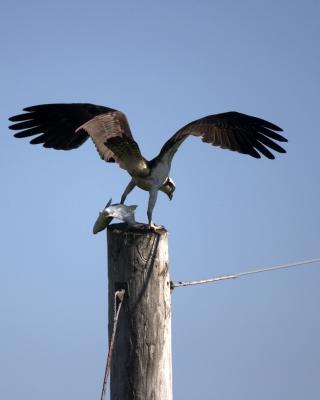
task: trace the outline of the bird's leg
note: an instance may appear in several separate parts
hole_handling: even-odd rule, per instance
[[[156,229],[156,227],[152,222],[152,215],[154,207],[156,203],[158,192],[158,190],[151,190],[149,193],[149,198],[147,214],[148,218],[149,228],[152,229]]]
[[[125,201],[128,194],[133,190],[136,185],[135,181],[133,180],[135,179],[131,179],[131,180],[127,186],[123,194],[122,193],[120,204],[124,204]]]

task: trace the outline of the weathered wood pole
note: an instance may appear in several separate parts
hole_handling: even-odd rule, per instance
[[[169,276],[167,231],[164,229],[153,232],[144,228],[126,230],[126,224],[115,224],[108,227],[108,267],[109,289],[109,341],[111,337],[114,314],[114,295],[116,290],[124,288],[126,292],[119,319],[112,359],[110,384],[111,400],[172,400],[171,322],[170,280]]]

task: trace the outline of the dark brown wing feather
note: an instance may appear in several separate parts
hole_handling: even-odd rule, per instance
[[[261,158],[261,154],[270,159],[274,159],[274,155],[270,152],[269,148],[277,152],[282,153],[287,152],[274,141],[283,142],[287,142],[287,139],[276,132],[283,129],[269,122],[259,118],[236,112],[227,112],[208,116],[189,123],[172,136],[164,145],[161,150],[159,156],[163,156],[167,154],[172,158],[174,154],[183,141],[190,135],[202,137],[202,141],[212,145],[249,155],[256,158]]]
[[[105,144],[113,153],[116,161],[120,167],[128,171],[129,174],[134,177],[144,177],[148,175],[150,171],[148,163],[141,154],[138,144],[132,139],[127,137],[123,138],[119,137],[112,137],[107,140]]]
[[[80,146],[91,136],[101,157],[106,161],[114,161],[113,152],[105,146],[105,142],[112,137],[127,137],[133,140],[129,125],[124,114],[111,108],[87,103],[79,103],[61,104],[44,104],[25,108],[26,113],[11,117],[9,120],[16,123],[8,128],[20,131],[13,136],[20,138],[35,136],[30,143],[33,144],[43,144],[44,147],[60,150],[69,150],[74,149]]]

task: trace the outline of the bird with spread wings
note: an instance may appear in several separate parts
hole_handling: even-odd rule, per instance
[[[121,198],[121,205],[125,202],[127,195],[137,186],[142,189],[149,192],[149,198],[147,214],[150,227],[155,227],[152,223],[152,215],[159,191],[164,192],[171,200],[176,186],[169,175],[174,154],[187,137],[191,135],[200,137],[203,142],[258,158],[262,155],[269,159],[275,159],[270,149],[280,153],[286,152],[277,142],[287,142],[287,139],[278,133],[282,129],[266,120],[236,112],[229,112],[206,116],[191,122],[180,129],[165,143],[156,157],[150,161],[146,160],[142,155],[138,145],[133,137],[125,114],[115,109],[97,105],[84,103],[66,103],[37,105],[24,108],[25,113],[14,116],[8,119],[15,123],[8,128],[19,131],[14,136],[18,138],[33,137],[30,144],[41,144],[45,147],[60,150],[70,150],[80,147],[90,136],[102,160],[109,162],[115,162],[129,173],[131,179]]]

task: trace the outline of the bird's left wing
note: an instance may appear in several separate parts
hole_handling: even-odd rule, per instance
[[[20,138],[35,136],[30,143],[33,144],[42,144],[47,148],[53,148],[59,150],[69,150],[74,149],[82,145],[90,136],[96,147],[99,154],[102,159],[108,162],[118,162],[119,166],[127,170],[130,174],[134,168],[135,163],[139,161],[139,169],[147,166],[142,164],[145,162],[140,152],[138,145],[134,140],[125,114],[117,110],[102,106],[86,103],[57,103],[55,104],[45,104],[28,107],[24,109],[25,113],[11,117],[9,120],[15,123],[8,128],[20,131],[13,136]],[[118,156],[106,144],[110,138],[115,138],[122,143],[127,153],[121,157],[120,150]]]
[[[269,148],[277,152],[282,153],[287,152],[274,141],[287,142],[286,138],[280,135],[277,131],[283,131],[279,127],[269,122],[259,118],[236,112],[228,112],[219,114],[210,115],[194,121],[184,126],[177,132],[165,143],[160,152],[159,156],[162,157],[166,155],[171,159],[183,141],[190,135],[201,137],[202,141],[212,145],[249,155],[255,158],[261,158],[261,154],[270,159],[274,159],[274,155],[270,152]]]

